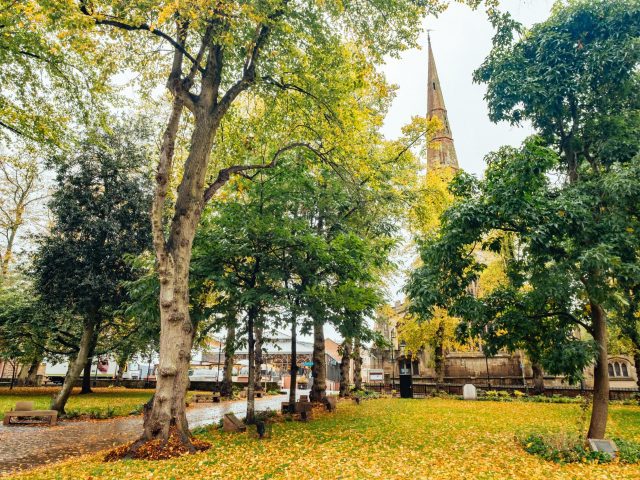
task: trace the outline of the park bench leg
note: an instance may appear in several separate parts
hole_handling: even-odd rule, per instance
[[[5,415],[5,417],[3,419],[3,425],[7,426],[8,424],[9,426],[10,421],[10,417],[9,415]]]

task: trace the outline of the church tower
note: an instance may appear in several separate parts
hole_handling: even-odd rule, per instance
[[[438,117],[443,127],[435,133],[434,137],[429,139],[430,143],[427,152],[427,170],[436,167],[448,166],[458,170],[459,168],[457,156],[443,96],[432,49],[430,37],[428,35],[428,92],[427,96],[428,108],[428,118]]]

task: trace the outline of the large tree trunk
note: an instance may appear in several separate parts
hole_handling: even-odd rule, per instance
[[[221,387],[221,396],[224,397],[231,398],[233,394],[233,382],[232,378],[233,374],[233,363],[235,352],[236,333],[235,324],[230,322],[227,326],[227,333],[225,343],[224,375]]]
[[[325,350],[324,325],[322,320],[315,319],[314,322],[314,341],[312,359],[313,364],[312,368],[313,382],[310,394],[310,400],[314,402],[321,402],[326,395],[326,369]]]
[[[255,328],[255,390],[258,391],[262,391],[263,387],[261,383],[261,366],[263,363],[263,353],[262,349],[263,345],[263,330],[261,326]]]
[[[591,312],[593,336],[598,349],[594,370],[594,379],[593,402],[591,419],[587,438],[602,439],[605,437],[608,413],[609,391],[608,359],[607,346],[607,331],[606,316],[602,307],[591,300]]]
[[[360,340],[356,339],[354,342],[354,386],[355,390],[362,390],[362,368],[361,345]]]
[[[297,359],[297,319],[295,314],[293,314],[291,320],[291,347],[290,370],[289,406],[290,413],[294,413],[295,407],[297,384],[297,374],[298,370]]]
[[[545,389],[544,382],[544,376],[542,366],[537,362],[532,362],[533,384],[533,393],[536,395],[540,395],[544,394]]]
[[[257,316],[257,309],[254,307],[250,307],[248,314],[248,373],[247,398],[247,404],[246,423],[251,424],[255,423],[255,367],[255,350],[254,327],[254,323]]]
[[[350,376],[351,347],[351,340],[346,338],[343,342],[341,347],[342,353],[340,365],[340,376],[339,397],[345,397],[349,396]]]
[[[95,326],[93,322],[89,322],[84,328],[80,343],[79,350],[75,359],[70,363],[62,388],[52,403],[51,408],[58,411],[62,416],[65,412],[65,407],[69,397],[72,392],[75,382],[79,377],[82,370],[86,364],[95,330]]]
[[[175,211],[169,231],[169,238],[165,240],[165,231],[163,222],[165,201],[167,195],[176,136],[180,121],[183,105],[181,100],[175,99],[170,117],[164,134],[156,178],[157,182],[152,211],[152,225],[154,245],[158,262],[158,274],[160,282],[160,357],[156,381],[156,389],[151,410],[145,419],[143,436],[131,447],[131,455],[146,441],[156,439],[168,440],[173,427],[179,435],[182,443],[190,452],[194,452],[186,415],[185,399],[189,381],[188,377],[195,327],[189,315],[189,270],[193,241],[204,202],[203,193],[207,167],[215,131],[220,121],[210,118],[210,111],[199,111],[190,141],[190,151],[184,166],[184,173],[178,189]]]

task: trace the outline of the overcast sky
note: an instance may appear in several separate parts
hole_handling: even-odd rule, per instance
[[[483,11],[474,11],[463,5],[453,3],[439,18],[429,17],[424,21],[425,29],[431,29],[432,45],[460,165],[467,172],[480,175],[484,169],[483,159],[486,154],[505,144],[517,145],[531,133],[531,129],[512,127],[506,123],[494,124],[489,121],[483,95],[486,88],[472,83],[472,73],[482,62],[490,50],[493,31]],[[389,59],[383,69],[389,82],[398,86],[397,95],[385,122],[384,133],[388,138],[397,138],[403,125],[408,124],[412,116],[426,114],[427,54],[427,36],[425,32],[418,41],[423,48],[406,51],[399,59]],[[550,0],[501,0],[501,10],[507,10],[519,21],[528,26],[546,19],[554,2]]]
[[[430,17],[424,20],[424,28],[431,30],[431,40],[460,166],[467,172],[481,175],[484,169],[483,156],[505,144],[518,145],[533,131],[527,127],[512,127],[506,123],[494,124],[489,121],[484,97],[485,87],[472,83],[472,73],[483,61],[491,49],[492,28],[483,11],[474,11],[463,5],[454,3],[438,18]],[[389,82],[398,86],[396,97],[386,119],[384,133],[387,138],[393,139],[400,135],[402,126],[408,124],[413,115],[426,115],[427,101],[427,32],[420,36],[419,43],[422,48],[405,51],[398,59],[390,58],[382,68]],[[501,0],[501,9],[509,11],[517,20],[528,26],[548,18],[554,0]],[[402,286],[405,276],[400,273],[391,279],[388,292],[392,301],[403,299]],[[340,336],[333,327],[327,326],[324,331],[327,337],[339,340]]]

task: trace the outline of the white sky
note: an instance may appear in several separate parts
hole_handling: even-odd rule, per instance
[[[431,29],[431,40],[460,166],[464,171],[480,175],[484,169],[484,155],[506,144],[517,145],[531,133],[531,129],[512,127],[506,123],[494,124],[488,120],[486,104],[483,99],[485,88],[472,82],[472,73],[483,61],[491,49],[492,27],[481,9],[474,11],[464,5],[453,3],[439,18],[429,17],[424,21],[425,29]],[[388,114],[383,131],[387,138],[397,138],[403,125],[408,123],[413,115],[426,116],[427,52],[427,36],[425,31],[420,37],[419,43],[423,48],[408,50],[398,59],[391,58],[383,68],[389,82],[398,86],[397,95]],[[554,0],[501,0],[501,10],[507,10],[519,21],[528,26],[548,18]]]
[[[464,5],[454,3],[438,18],[430,17],[425,19],[423,28],[431,30],[432,46],[452,130],[460,167],[466,171],[480,176],[485,169],[484,156],[503,145],[518,145],[533,131],[528,126],[512,127],[506,123],[494,124],[489,120],[484,99],[485,86],[472,83],[472,72],[480,66],[490,50],[493,30],[483,10],[474,11]],[[382,68],[389,82],[397,86],[396,97],[388,113],[383,130],[384,135],[390,139],[397,138],[401,133],[401,128],[410,122],[412,116],[426,116],[427,100],[427,35],[425,30],[418,41],[422,48],[405,51],[399,58],[389,58]],[[501,10],[508,10],[515,19],[528,26],[548,18],[554,0],[501,0]],[[401,290],[406,277],[401,270],[389,280],[389,293],[391,301],[400,300],[404,296]],[[340,336],[331,325],[326,325],[325,336],[339,341]],[[408,266],[411,260],[405,253],[398,260]]]

